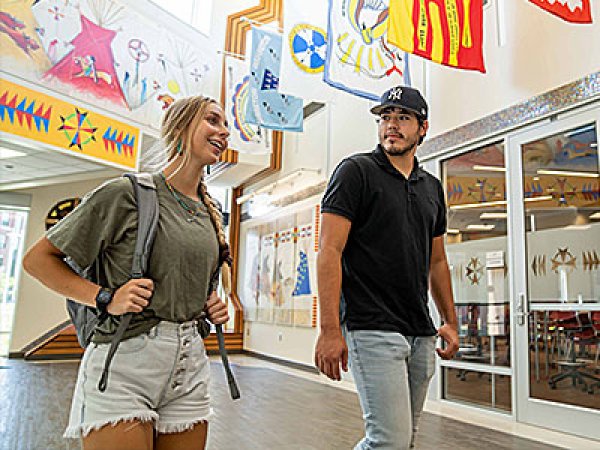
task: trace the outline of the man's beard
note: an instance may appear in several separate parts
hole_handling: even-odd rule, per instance
[[[418,146],[416,141],[411,144],[401,147],[396,147],[392,145],[387,148],[383,146],[385,153],[386,153],[391,156],[402,156],[408,153]]]
[[[411,147],[407,147],[398,149],[392,148],[388,150],[384,149],[387,154],[391,156],[402,156],[411,151],[415,146],[414,145]]]

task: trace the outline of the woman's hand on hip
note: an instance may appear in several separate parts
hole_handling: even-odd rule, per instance
[[[111,315],[121,315],[127,313],[138,313],[148,306],[153,293],[154,285],[152,279],[141,278],[130,280],[115,291],[112,300],[108,305],[107,310]]]
[[[217,294],[214,290],[210,295],[205,306],[205,310],[207,313],[208,318],[212,323],[216,325],[223,324],[229,321],[228,309],[226,304]]]

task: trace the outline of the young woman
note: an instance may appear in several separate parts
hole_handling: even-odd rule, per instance
[[[95,332],[81,362],[66,437],[82,437],[84,450],[103,449],[203,449],[206,441],[208,419],[211,414],[208,387],[210,367],[196,321],[204,312],[215,325],[228,321],[227,307],[211,286],[211,281],[221,261],[223,282],[229,279],[228,252],[219,212],[207,192],[203,177],[205,166],[215,163],[227,146],[229,132],[223,109],[214,100],[199,96],[179,100],[171,105],[163,118],[161,132],[166,148],[168,162],[164,170],[153,175],[159,202],[159,224],[148,266],[147,279],[129,279],[137,228],[137,211],[131,182],[125,178],[110,181],[88,194],[81,204],[28,250],[23,263],[25,270],[45,285],[58,293],[87,305],[105,307],[110,316]],[[112,335],[118,327],[119,315],[135,313],[111,364],[108,385],[104,393],[97,389]],[[78,276],[62,260],[69,255],[81,268],[90,265],[98,255],[102,256],[103,284],[99,285]]]

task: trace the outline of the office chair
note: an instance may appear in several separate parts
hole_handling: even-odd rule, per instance
[[[566,354],[567,359],[557,361],[557,365],[561,368],[561,371],[550,378],[548,382],[551,389],[556,389],[556,384],[565,379],[571,379],[573,387],[576,387],[578,383],[583,385],[585,390],[589,393],[593,393],[593,386],[600,382],[600,378],[584,371],[587,363],[577,359],[576,345],[586,345],[595,341],[595,333],[592,327],[589,313],[585,313],[566,311],[552,311],[549,318],[555,322],[558,330],[562,330],[567,335],[568,345]],[[588,386],[586,379],[596,382],[592,386]]]

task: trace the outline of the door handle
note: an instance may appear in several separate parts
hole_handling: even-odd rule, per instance
[[[518,296],[518,301],[517,305],[516,312],[517,321],[518,325],[524,325],[525,323],[525,319],[529,314],[529,313],[525,308],[526,301],[525,294],[521,292]]]

